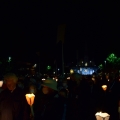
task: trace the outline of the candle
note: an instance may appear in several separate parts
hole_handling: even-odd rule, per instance
[[[97,112],[95,115],[97,120],[109,120],[110,116],[108,113]]]
[[[102,88],[105,92],[107,89],[107,85],[102,85]]]
[[[27,103],[31,106],[33,105],[35,96],[32,92],[32,94],[28,94],[24,95],[26,96]]]

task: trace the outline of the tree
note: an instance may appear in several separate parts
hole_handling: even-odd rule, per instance
[[[110,66],[115,69],[116,69],[120,68],[120,58],[118,57],[113,53],[109,55],[106,60],[108,61],[109,65]]]
[[[98,66],[100,69],[101,71],[103,69],[103,65],[101,64]]]
[[[112,53],[112,54],[109,55],[106,60],[110,63],[113,64],[117,64],[115,63],[119,60],[118,59],[116,55]]]

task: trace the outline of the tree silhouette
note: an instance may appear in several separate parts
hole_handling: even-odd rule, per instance
[[[108,59],[106,59],[111,66],[116,69],[119,68],[120,68],[120,58],[118,57],[113,53],[112,53],[106,58]]]

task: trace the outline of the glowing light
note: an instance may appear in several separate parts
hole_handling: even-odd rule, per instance
[[[72,70],[71,68],[70,73],[73,74],[74,72],[73,68]]]
[[[95,115],[97,120],[104,120],[102,119],[106,120],[109,120],[110,116],[108,113],[97,112]]]
[[[89,64],[85,63],[85,67],[86,66]]]
[[[3,83],[3,81],[0,81],[0,87],[2,87]]]
[[[70,77],[67,77],[67,80],[70,80]]]
[[[35,63],[33,67],[36,68],[37,67],[37,63],[36,65]]]
[[[41,80],[45,80],[45,78],[44,78]]]
[[[33,105],[35,96],[34,94],[26,94],[25,96],[28,104],[31,106]]]
[[[51,66],[47,66],[47,70],[50,70],[51,68]]]
[[[107,85],[102,85],[102,88],[105,92],[107,89]]]
[[[8,60],[8,62],[11,62],[11,57],[9,57]]]

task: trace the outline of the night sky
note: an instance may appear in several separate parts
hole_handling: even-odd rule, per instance
[[[37,61],[37,57],[36,52],[39,51],[40,53],[41,61],[47,64],[52,64],[56,58],[59,64],[61,61],[61,43],[56,44],[57,36],[57,31],[58,25],[63,23],[66,24],[66,30],[64,48],[64,54],[65,62],[69,62],[76,61],[76,51],[78,50],[80,59],[84,58],[85,52],[85,46],[87,46],[87,54],[90,60],[94,60],[97,63],[103,62],[109,53],[113,52],[120,56],[119,48],[120,42],[119,43],[120,37],[120,25],[119,4],[114,2],[113,3],[107,2],[106,3],[101,1],[99,2],[84,2],[84,0],[78,3],[76,2],[70,2],[66,3],[61,1],[53,2],[43,2],[44,0],[40,2],[33,2],[29,1],[25,2],[19,1],[21,2],[5,2],[1,4],[0,27],[1,31],[0,34],[0,53],[1,57],[13,56],[13,58],[25,61],[29,60],[30,61]]]

